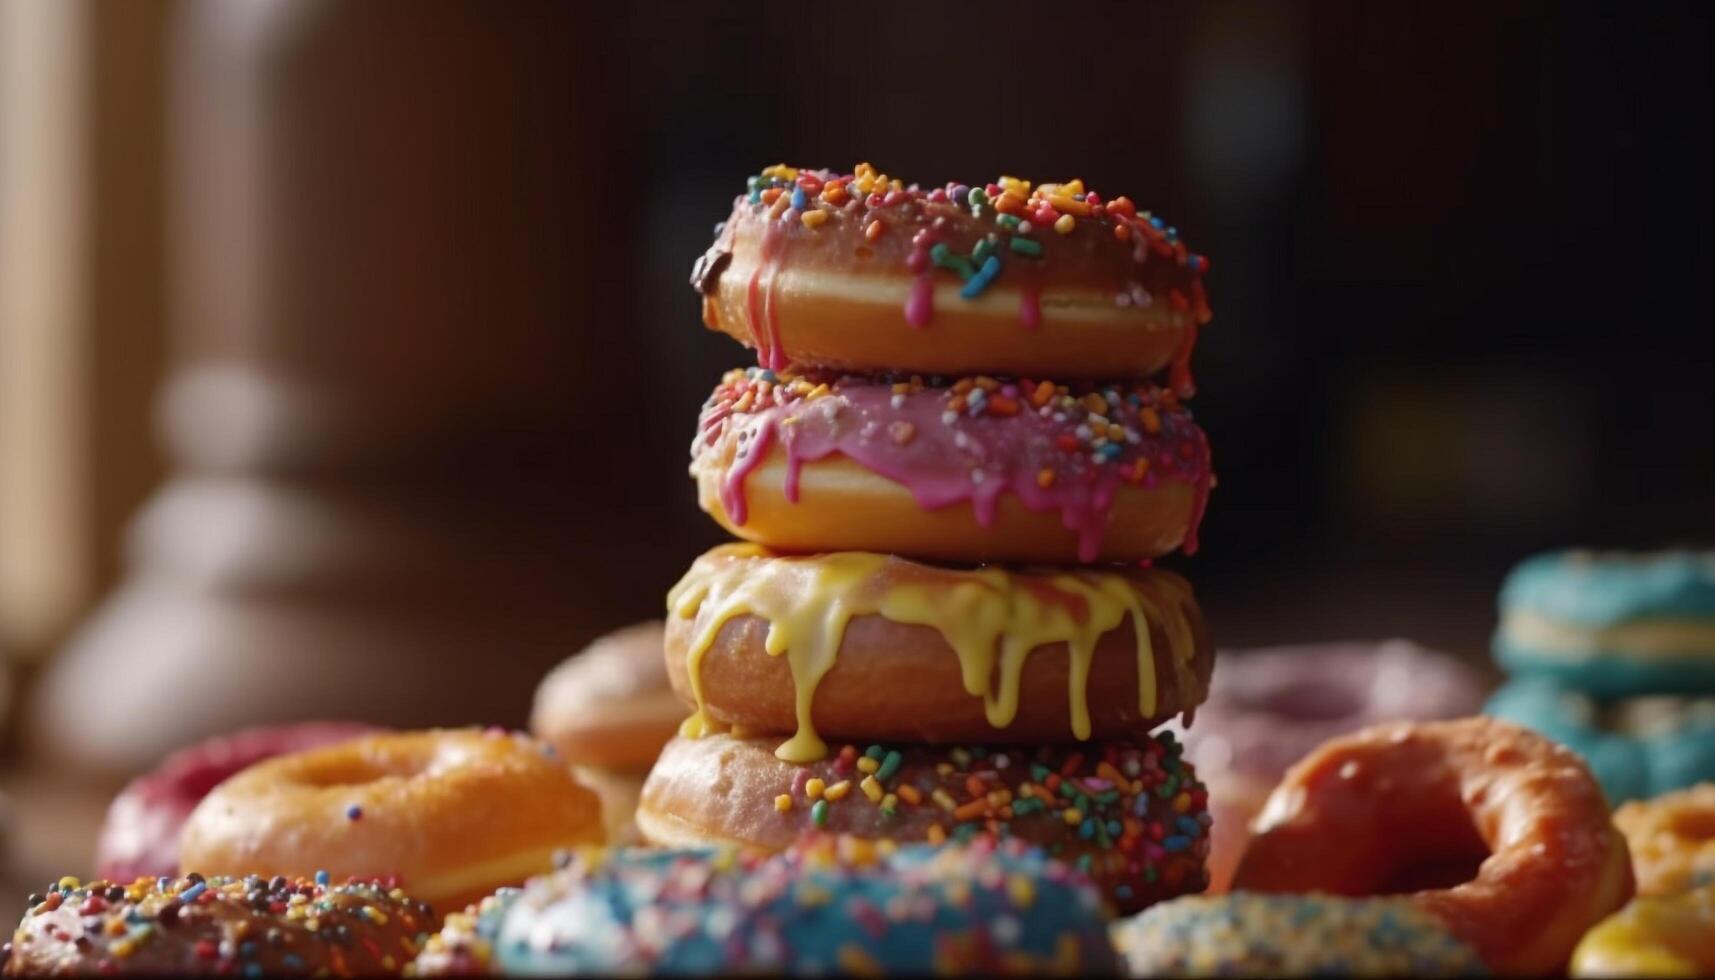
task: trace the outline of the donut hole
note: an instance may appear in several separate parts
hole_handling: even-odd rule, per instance
[[[1470,819],[1451,819],[1437,822],[1398,847],[1399,859],[1383,870],[1374,892],[1380,895],[1398,895],[1448,889],[1476,880],[1482,863],[1493,853]]]
[[[1362,712],[1364,705],[1358,692],[1328,684],[1305,681],[1294,681],[1279,687],[1241,697],[1242,706],[1252,711],[1297,721],[1328,721],[1354,717]]]

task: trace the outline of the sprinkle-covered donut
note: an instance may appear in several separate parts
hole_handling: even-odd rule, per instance
[[[201,802],[186,823],[181,843],[181,860],[187,871],[199,868],[215,874],[301,875],[325,868],[335,876],[387,877],[441,910],[457,909],[495,890],[551,868],[556,850],[603,841],[599,799],[578,782],[550,746],[519,734],[473,728],[374,735],[331,747],[272,758],[249,768],[221,784]]]
[[[905,375],[858,377],[821,372],[781,374],[754,369],[730,371],[705,404],[692,448],[691,474],[697,479],[700,505],[734,535],[778,549],[803,552],[865,550],[952,561],[1076,562],[1144,560],[1178,549],[1196,551],[1197,532],[1212,481],[1208,440],[1175,395],[1151,384],[1056,384],[1047,380],[979,378],[948,380]]]
[[[1577,946],[1571,965],[1572,977],[1704,977],[1715,975],[1715,883],[1674,895],[1639,897],[1592,929]]]
[[[1185,396],[1192,391],[1188,364],[1197,329],[1211,318],[1201,281],[1209,262],[1185,248],[1174,228],[1124,197],[1105,198],[1077,181],[1035,184],[1007,176],[985,185],[919,188],[860,164],[851,175],[774,166],[753,177],[692,274],[706,324],[756,349],[760,366],[778,371],[793,363],[870,372],[895,369],[955,375],[1040,373],[1077,378],[1146,377],[1171,366],[1173,385]]]
[[[629,842],[636,832],[631,820],[642,783],[664,744],[676,734],[688,711],[670,684],[663,654],[664,625],[657,620],[628,626],[604,635],[551,671],[537,686],[531,720],[532,733],[555,747],[562,759],[574,766],[579,780],[600,796],[609,843]]]
[[[335,885],[324,872],[311,878],[201,876],[140,878],[126,885],[102,879],[85,884],[66,877],[43,894],[29,896],[29,907],[15,933],[5,973],[10,976],[74,975],[335,976],[371,976],[401,973],[437,924],[430,908],[387,882],[351,881]]]
[[[1715,694],[1715,551],[1640,553],[1569,551],[1539,555],[1520,564],[1507,579],[1500,596],[1501,618],[1494,644],[1497,659],[1514,675],[1556,677],[1571,687],[1603,698],[1641,694]]]
[[[1482,976],[1488,974],[1476,952],[1453,936],[1441,920],[1403,899],[1355,899],[1321,895],[1267,895],[1237,893],[1219,897],[1187,897],[1159,905],[1113,927],[1113,936],[1130,975],[1140,977],[1260,976],[1281,977],[1429,977]]]
[[[96,873],[105,880],[130,881],[140,877],[172,876],[179,873],[179,837],[185,820],[203,797],[222,781],[254,763],[282,754],[336,744],[379,730],[367,725],[341,722],[310,722],[298,724],[249,729],[223,736],[214,737],[170,754],[156,770],[133,780],[112,800],[96,846]]]
[[[1333,737],[1380,722],[1447,718],[1474,713],[1482,704],[1483,686],[1473,670],[1452,658],[1398,639],[1379,643],[1320,644],[1219,652],[1208,699],[1196,710],[1197,723],[1181,733],[1188,757],[1210,788],[1212,809],[1217,819],[1210,863],[1213,891],[1225,890],[1248,835],[1246,828],[1268,792],[1290,766]]]
[[[1021,845],[978,842],[962,847],[880,848],[867,842],[818,840],[773,857],[724,849],[582,851],[564,868],[465,915],[452,917],[443,935],[431,939],[416,968],[419,973],[728,975],[739,974],[826,975],[1025,974],[1085,975],[1115,972],[1116,964],[1097,894],[1077,871]]]
[[[1648,800],[1630,802],[1616,809],[1613,822],[1627,839],[1640,895],[1668,895],[1715,883],[1715,783],[1703,783]]]
[[[1187,581],[1172,572],[1153,568],[1086,570],[939,567],[866,551],[784,557],[750,545],[727,545],[700,557],[668,596],[667,666],[675,687],[696,710],[682,731],[693,738],[713,722],[786,737],[778,752],[786,761],[809,762],[826,754],[824,736],[848,740],[1007,743],[1136,737],[1202,702],[1213,653]]]
[[[1518,677],[1497,689],[1484,710],[1489,714],[1529,727],[1578,752],[1588,763],[1611,803],[1647,798],[1715,778],[1715,696],[1686,697],[1660,696],[1599,700],[1552,677]]]
[[[1583,932],[1631,899],[1635,887],[1625,840],[1613,826],[1601,790],[1575,753],[1525,729],[1486,717],[1450,721],[1380,725],[1333,740],[1291,769],[1264,806],[1234,879],[1234,889],[1275,893],[1325,892],[1353,897],[1398,894],[1442,920],[1498,973],[1541,975],[1563,969]]]
[[[1133,742],[1026,748],[901,745],[846,745],[821,762],[797,766],[775,758],[770,740],[711,735],[696,740],[678,739],[667,747],[645,786],[636,819],[647,841],[666,846],[737,845],[782,851],[807,834],[825,831],[887,841],[963,842],[988,837],[1024,840],[1088,873],[1116,908],[1127,912],[1205,888],[1209,825],[1206,792],[1170,735]]]

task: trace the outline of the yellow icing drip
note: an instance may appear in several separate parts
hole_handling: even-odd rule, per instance
[[[985,717],[997,729],[1009,725],[1017,714],[1023,668],[1033,649],[1064,642],[1070,651],[1068,702],[1073,736],[1082,741],[1091,735],[1086,684],[1098,640],[1130,618],[1136,638],[1139,712],[1145,717],[1156,714],[1159,688],[1149,624],[1162,628],[1180,689],[1188,691],[1193,683],[1194,635],[1186,612],[1193,602],[1188,586],[1176,576],[1145,570],[1127,572],[1016,572],[993,568],[942,570],[864,551],[804,557],[774,556],[755,544],[731,544],[714,549],[698,561],[668,595],[668,612],[696,624],[687,654],[687,674],[697,708],[680,733],[694,739],[712,730],[702,693],[701,663],[723,626],[736,616],[753,615],[769,623],[766,651],[787,658],[794,684],[797,733],[775,752],[782,760],[803,763],[824,757],[827,748],[815,731],[811,708],[816,687],[835,662],[847,624],[855,616],[878,615],[901,624],[928,626],[937,630],[958,657],[964,690],[984,700]],[[881,575],[891,561],[904,566],[895,574]]]

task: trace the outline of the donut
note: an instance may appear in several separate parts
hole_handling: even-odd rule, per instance
[[[717,547],[699,558],[668,595],[667,667],[675,688],[696,710],[681,731],[694,738],[712,722],[791,737],[778,747],[781,758],[799,763],[816,760],[827,751],[819,732],[850,740],[1013,743],[1134,737],[1202,701],[1213,655],[1188,583],[1174,573],[1152,568],[1106,570],[949,569],[866,551],[787,557],[742,544]]]
[[[154,771],[130,781],[111,803],[97,841],[95,863],[97,876],[110,881],[130,881],[140,877],[172,876],[179,873],[179,836],[186,819],[201,799],[223,780],[254,763],[282,754],[335,744],[377,731],[374,727],[350,722],[308,722],[296,724],[250,729],[212,738],[171,753]]]
[[[741,845],[779,852],[808,834],[825,831],[884,841],[966,841],[990,836],[1027,841],[1088,873],[1115,907],[1126,912],[1205,887],[1209,823],[1206,792],[1170,736],[1078,746],[986,747],[875,744],[843,746],[827,760],[799,766],[777,759],[770,740],[721,734],[671,742],[645,784],[636,819],[646,841],[661,846]]]
[[[1580,942],[1574,954],[1570,973],[1576,977],[1695,977],[1715,975],[1715,885],[1706,885],[1677,895],[1639,897],[1592,929]]]
[[[803,552],[870,550],[952,562],[1137,562],[1181,548],[1191,554],[1212,481],[1208,440],[1175,395],[1152,384],[1058,384],[1042,380],[971,377],[950,380],[903,375],[860,377],[823,372],[780,373],[755,368],[728,372],[703,407],[690,463],[701,507],[733,535],[781,550]]]
[[[1210,861],[1211,891],[1225,891],[1249,833],[1246,828],[1270,790],[1291,765],[1331,738],[1376,723],[1401,720],[1430,720],[1471,714],[1480,708],[1484,688],[1474,670],[1451,658],[1399,639],[1378,643],[1318,644],[1220,652],[1207,699],[1197,710],[1198,723],[1181,732],[1187,755],[1209,787],[1216,828]]]
[[[180,860],[185,869],[214,874],[306,875],[324,868],[335,876],[387,877],[441,910],[457,909],[497,889],[550,869],[555,850],[603,841],[599,800],[578,782],[550,746],[517,734],[475,728],[373,735],[335,746],[277,757],[254,765],[221,784],[198,805],[184,826]]]
[[[309,877],[143,877],[126,884],[104,879],[85,883],[67,876],[43,894],[29,896],[28,908],[14,934],[6,976],[136,975],[141,976],[357,976],[398,975],[437,925],[431,909],[388,882],[351,880],[337,885],[324,873]]]
[[[1626,698],[1604,701],[1572,688],[1554,677],[1516,677],[1495,692],[1484,711],[1533,729],[1577,751],[1585,759],[1612,803],[1645,799],[1706,780],[1715,780],[1715,697],[1688,698],[1667,696]]]
[[[1643,802],[1632,801],[1615,810],[1613,822],[1627,840],[1640,896],[1673,895],[1715,883],[1715,783],[1703,783]]]
[[[881,847],[853,840],[815,840],[781,854],[763,855],[721,848],[579,851],[565,868],[449,921],[441,935],[430,939],[415,969],[421,975],[743,975],[1112,974],[1117,966],[1098,896],[1083,875],[1017,842],[976,841],[965,847]]]
[[[851,176],[773,165],[751,179],[709,249],[694,265],[691,283],[703,298],[703,322],[756,350],[760,366],[778,371],[791,364],[868,371],[896,369],[945,374],[1042,372],[1077,378],[1145,377],[1170,367],[1177,385],[1190,394],[1188,363],[1199,326],[1211,319],[1201,278],[1210,263],[1187,249],[1174,228],[1124,197],[1105,199],[1077,181],[1035,185],[1008,176],[981,187],[953,183],[925,190],[860,165]]]
[[[1263,807],[1234,880],[1234,889],[1272,893],[1324,892],[1351,897],[1401,893],[1417,906],[1439,917],[1498,974],[1544,974],[1562,970],[1583,932],[1631,898],[1635,886],[1625,840],[1613,826],[1600,789],[1576,754],[1532,732],[1491,718],[1374,726],[1329,742],[1291,769]]]
[[[1319,895],[1272,895],[1236,893],[1217,897],[1185,897],[1159,905],[1113,926],[1113,938],[1130,977],[1268,976],[1273,977],[1468,977],[1488,974],[1473,948],[1454,937],[1439,919],[1404,899],[1358,899]]]
[[[1513,675],[1555,677],[1573,688],[1604,698],[1643,694],[1715,694],[1715,551],[1679,551],[1648,553],[1567,551],[1536,556],[1519,565],[1506,580],[1500,596],[1501,616],[1494,643],[1497,658]]]
[[[532,733],[555,747],[562,759],[573,765],[579,781],[595,791],[601,800],[608,842],[625,842],[635,836],[631,818],[643,780],[665,743],[674,736],[688,711],[669,683],[663,652],[663,623],[649,620],[604,635],[548,673],[536,690],[531,720]]]

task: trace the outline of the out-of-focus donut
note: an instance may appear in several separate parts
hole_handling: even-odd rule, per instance
[[[1186,897],[1162,904],[1113,926],[1113,937],[1132,977],[1446,977],[1487,975],[1486,969],[1474,950],[1453,936],[1442,921],[1406,900],[1394,898],[1357,899],[1320,895],[1267,895],[1238,893],[1217,897]]]
[[[849,838],[818,838],[772,856],[721,849],[579,851],[565,868],[450,919],[440,936],[431,938],[417,965],[422,975],[928,975],[1102,975],[1117,969],[1097,896],[1083,875],[1019,843],[978,841],[963,847],[887,847]]]
[[[1647,553],[1570,551],[1541,554],[1520,564],[1509,576],[1500,595],[1501,617],[1494,644],[1497,660],[1515,676],[1553,677],[1573,688],[1601,698],[1661,694],[1715,694],[1715,551],[1679,551]]]
[[[397,975],[415,958],[424,935],[436,927],[432,910],[387,882],[356,881],[334,884],[325,873],[312,878],[191,876],[146,878],[127,883],[99,880],[85,884],[66,877],[42,895],[34,895],[14,935],[4,973],[9,976],[360,976]]]
[[[812,761],[826,753],[822,735],[857,741],[1012,743],[1136,737],[1201,702],[1210,669],[1210,646],[1188,583],[1173,572],[1151,568],[1102,570],[945,568],[863,551],[782,557],[751,545],[727,545],[701,556],[669,595],[666,663],[676,689],[697,709],[683,731],[694,738],[710,721],[790,737],[778,750],[787,761]]]
[[[668,847],[735,844],[778,851],[813,832],[828,831],[874,840],[944,842],[986,837],[1023,839],[1089,874],[1116,908],[1130,913],[1166,898],[1203,890],[1209,831],[1205,791],[1170,736],[1077,746],[989,747],[902,745],[844,746],[824,761],[799,766],[776,759],[770,740],[709,735],[697,740],[678,739],[668,746],[646,784],[636,819],[647,841]]]
[[[332,745],[380,730],[371,726],[346,722],[311,722],[250,729],[209,739],[171,753],[156,770],[133,780],[112,800],[97,842],[95,862],[98,876],[111,881],[128,882],[140,877],[174,876],[179,873],[179,836],[184,823],[197,804],[218,784],[248,766],[274,756]]]
[[[1188,362],[1198,327],[1211,318],[1201,281],[1209,262],[1187,250],[1173,227],[1123,197],[1104,198],[1077,181],[1038,185],[1006,176],[988,185],[918,188],[860,164],[850,176],[774,165],[753,178],[692,273],[692,285],[704,296],[704,323],[756,349],[761,366],[779,371],[792,363],[872,372],[897,369],[944,374],[1037,374],[1082,378],[1145,377],[1172,366],[1175,386],[1190,394]]]
[[[704,406],[691,458],[701,506],[731,533],[779,550],[804,552],[863,550],[950,561],[1076,562],[1145,560],[1179,548],[1193,553],[1212,478],[1208,440],[1174,395],[1150,384],[1061,386],[1045,381],[969,378],[929,383],[918,377],[856,377],[822,373],[780,375],[753,369],[729,372]]]
[[[1614,823],[1627,839],[1640,895],[1670,895],[1715,883],[1715,783],[1703,783],[1648,800],[1629,802],[1615,810]]]
[[[1639,897],[1592,929],[1580,942],[1574,954],[1570,972],[1573,977],[1707,977],[1715,974],[1715,883],[1677,894]]]
[[[631,817],[644,779],[663,746],[676,734],[688,711],[669,682],[663,650],[664,625],[651,620],[608,633],[551,671],[537,687],[531,721],[532,733],[556,747],[561,757],[574,766],[580,781],[601,796],[604,823],[610,843],[629,842],[636,836]]]
[[[442,911],[459,908],[497,889],[551,869],[555,851],[604,840],[596,794],[579,784],[551,747],[518,734],[475,728],[373,735],[335,746],[267,759],[226,780],[200,803],[184,826],[180,859],[187,872],[199,867],[212,874],[306,875],[324,869],[336,877],[388,877]]]

